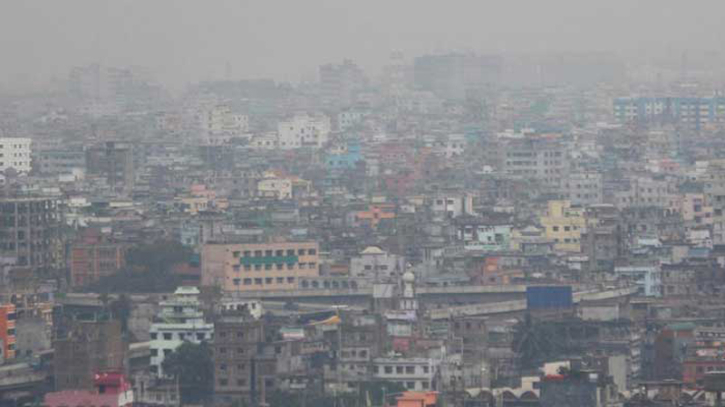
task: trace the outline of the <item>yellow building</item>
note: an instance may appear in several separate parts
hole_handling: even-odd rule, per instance
[[[554,248],[557,251],[570,252],[581,252],[581,247],[580,240],[582,231],[586,223],[584,212],[582,208],[571,207],[570,201],[549,201],[547,212],[540,217],[540,223],[545,228],[545,237],[554,241]]]
[[[319,277],[319,248],[317,242],[276,242],[252,244],[207,244],[202,247],[202,285],[219,287],[223,290],[229,291],[293,290],[298,288],[299,278]]]

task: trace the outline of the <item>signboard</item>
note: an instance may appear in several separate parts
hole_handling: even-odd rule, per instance
[[[527,309],[559,309],[572,307],[573,303],[572,286],[528,286],[526,291]]]

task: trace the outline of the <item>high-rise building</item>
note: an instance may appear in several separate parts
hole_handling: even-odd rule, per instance
[[[320,83],[323,102],[331,106],[338,107],[346,107],[352,105],[355,92],[363,89],[367,84],[367,79],[363,71],[359,66],[349,59],[345,59],[342,64],[327,64],[320,66],[319,72],[320,76]]]
[[[0,197],[0,257],[16,258],[15,264],[20,267],[28,267],[34,271],[56,271],[65,267],[64,253],[60,234],[61,220],[57,202],[54,198],[36,197]]]
[[[32,140],[29,138],[0,138],[0,174],[9,169],[13,169],[20,173],[27,173],[31,171],[31,148]]]
[[[442,99],[464,99],[468,93],[483,91],[498,84],[500,80],[502,67],[502,61],[499,56],[451,53],[442,55],[426,55],[414,58],[414,83],[416,88],[432,92]]]
[[[133,150],[131,145],[122,143],[110,142],[89,148],[86,152],[86,168],[89,175],[95,175],[105,177],[110,188],[117,193],[128,193],[134,188],[135,178]]]

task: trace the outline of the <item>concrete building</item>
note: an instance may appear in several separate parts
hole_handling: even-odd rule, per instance
[[[619,398],[619,392],[611,377],[604,377],[603,373],[592,371],[572,371],[564,375],[553,375],[545,376],[540,382],[540,406],[545,407],[620,407],[624,404]]]
[[[473,195],[466,192],[437,192],[439,193],[432,194],[428,199],[431,211],[435,214],[444,215],[448,218],[456,218],[463,215],[469,215],[474,216],[475,212],[473,208]]]
[[[547,213],[540,217],[540,223],[544,227],[546,238],[554,241],[554,247],[556,251],[573,252],[577,253],[581,251],[581,234],[585,224],[584,209],[572,207],[570,201],[549,201]]]
[[[226,291],[292,290],[297,288],[300,278],[319,277],[319,247],[316,242],[306,241],[288,241],[251,244],[205,244],[202,250],[202,285],[219,287]]]
[[[31,161],[31,148],[32,140],[29,138],[21,138],[0,138],[0,173],[2,173],[9,169],[13,169],[20,173],[28,173],[32,170]]]
[[[274,380],[275,372],[275,360],[262,358],[259,351],[260,347],[265,341],[265,335],[264,324],[245,311],[233,310],[223,310],[214,323],[215,338],[214,343],[214,389],[217,400],[227,403],[246,401],[257,398],[260,393],[267,390],[265,385]]]
[[[150,365],[151,373],[164,377],[163,366],[163,360],[185,342],[197,343],[213,341],[214,325],[205,321],[200,306],[199,296],[200,292],[196,287],[178,287],[171,299],[161,302],[160,307],[161,309],[157,317],[157,321],[152,324],[150,330],[150,346],[151,358]]]
[[[528,138],[509,140],[503,147],[501,156],[503,172],[510,176],[537,181],[542,190],[556,193],[560,191],[562,181],[567,174],[569,165],[565,145],[555,140]]]
[[[500,83],[502,68],[502,60],[499,56],[491,55],[479,55],[456,53],[440,55],[426,55],[414,58],[414,84],[417,89],[432,92],[442,99],[464,99],[468,93],[481,92]]]
[[[349,59],[345,59],[341,64],[327,64],[320,66],[319,70],[321,94],[322,100],[327,106],[334,107],[346,107],[351,105],[354,101],[355,93],[363,90],[367,85],[367,79],[363,71],[359,66]]]
[[[662,277],[662,273],[659,266],[618,266],[613,269],[615,273],[621,281],[627,281],[637,286],[641,295],[649,297],[659,297],[663,295]]]
[[[85,286],[96,282],[103,277],[109,276],[122,268],[125,264],[125,249],[123,245],[112,241],[106,236],[102,235],[99,230],[87,230],[78,241],[72,244],[70,248],[70,282],[72,286],[77,287]]]
[[[439,366],[438,362],[429,358],[403,357],[380,357],[372,359],[372,378],[375,380],[383,380],[393,382],[403,386],[408,390],[420,391],[424,391],[436,389],[435,377],[436,378]]]
[[[86,150],[86,169],[88,175],[105,177],[108,185],[113,192],[127,194],[132,190],[135,184],[135,170],[133,152],[133,148],[130,144],[111,142],[107,142],[104,144],[91,147]]]
[[[655,120],[675,120],[682,125],[698,130],[709,125],[716,125],[721,126],[725,125],[725,98],[721,97],[627,97],[613,99],[613,110],[616,120],[623,123],[632,122],[645,122]]]
[[[0,306],[0,341],[2,344],[0,351],[4,360],[7,361],[16,357],[16,309],[14,304],[5,304]]]
[[[277,147],[281,149],[294,149],[304,147],[320,148],[327,143],[331,127],[330,121],[329,117],[322,115],[313,116],[306,114],[298,114],[287,120],[278,122],[278,143]]]
[[[124,372],[126,368],[126,360],[128,345],[121,328],[121,322],[112,320],[113,321],[75,321],[65,336],[53,339],[53,347],[55,351],[54,364],[55,391],[66,390],[77,390],[84,389],[89,390],[94,388],[94,375],[99,372],[106,371],[115,371]]]
[[[57,200],[52,198],[36,197],[0,197],[0,257],[16,259],[15,265],[21,267],[28,267],[35,271],[55,271],[60,270],[65,267],[64,249],[60,236],[61,219]]]
[[[350,258],[350,276],[356,278],[367,278],[376,281],[396,281],[402,274],[405,269],[405,257],[389,253],[375,246],[370,246],[365,249],[357,256]]]
[[[603,184],[602,175],[597,172],[571,172],[566,174],[563,182],[561,195],[562,199],[569,200],[573,206],[586,206],[603,203]]]

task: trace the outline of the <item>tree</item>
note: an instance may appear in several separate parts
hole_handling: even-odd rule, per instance
[[[188,403],[197,404],[209,399],[213,393],[213,385],[214,367],[211,349],[207,343],[195,344],[189,342],[185,342],[164,359],[162,366],[164,372],[178,381],[180,390],[182,403]]]
[[[514,332],[513,349],[519,357],[521,366],[525,368],[536,368],[547,359],[560,353],[563,345],[560,341],[564,338],[554,324],[540,323],[536,322],[532,319],[530,314],[527,313],[524,320],[518,323],[514,328]]]

